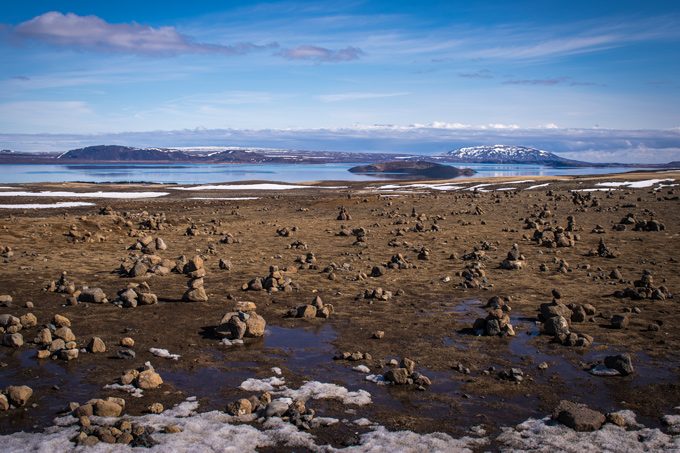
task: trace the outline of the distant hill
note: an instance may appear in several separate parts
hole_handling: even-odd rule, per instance
[[[554,166],[576,166],[593,165],[589,163],[562,158],[553,153],[533,148],[521,146],[497,145],[485,145],[481,146],[466,147],[450,151],[444,155],[442,160],[450,162],[475,163],[515,164],[536,164]]]
[[[452,178],[464,175],[472,175],[476,171],[469,169],[461,169],[447,165],[440,164],[432,162],[415,160],[401,160],[353,167],[348,170],[353,173],[370,174],[382,173],[385,174],[394,174],[403,176],[424,177],[436,179],[445,179]]]
[[[157,148],[147,148],[143,149],[125,146],[113,145],[99,145],[71,150],[58,156],[57,159],[64,160],[121,162],[129,161],[151,161],[155,162],[166,161],[182,161],[190,159],[191,156],[186,152],[165,150]]]

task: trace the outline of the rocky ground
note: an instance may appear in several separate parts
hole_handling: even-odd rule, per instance
[[[365,418],[388,429],[461,436],[481,428],[492,441],[484,449],[499,447],[493,440],[503,427],[548,415],[578,431],[599,429],[607,414],[630,409],[642,424],[669,432],[669,415],[680,405],[680,314],[674,294],[680,287],[680,190],[672,185],[676,172],[504,182],[467,180],[456,189],[433,185],[399,187],[342,183],[343,188],[260,191],[176,191],[166,186],[22,185],[21,190],[118,191],[166,191],[171,195],[152,199],[97,199],[94,206],[49,210],[3,209],[0,213],[0,366],[0,433],[44,430],[58,414],[77,415],[82,430],[72,442],[85,445],[110,441],[148,447],[155,435],[133,425],[106,430],[92,427],[88,417],[137,415],[161,412],[195,395],[202,411],[219,410],[238,416],[279,417],[327,445],[352,446],[368,428],[353,423],[313,424],[318,417]],[[261,383],[280,374],[289,388],[303,388],[306,382],[333,383],[371,398],[370,405],[298,394],[285,407]],[[646,181],[653,178],[667,181],[604,186],[597,183]],[[239,200],[200,200],[195,197],[257,197]],[[26,198],[21,203],[45,203],[44,198]],[[586,404],[595,414],[577,406],[561,400]],[[0,203],[17,203],[16,198],[6,197]],[[625,423],[610,414],[609,423]]]

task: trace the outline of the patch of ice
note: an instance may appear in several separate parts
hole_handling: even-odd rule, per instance
[[[539,188],[546,187],[550,185],[550,183],[542,183],[544,184],[533,185],[529,187],[525,188],[525,190],[531,190]]]
[[[535,180],[527,179],[529,180],[510,181],[506,181],[501,184],[521,184],[526,183],[535,182]]]
[[[314,427],[325,426],[330,426],[339,423],[340,421],[339,419],[330,417],[317,417],[312,420],[312,426]]]
[[[352,368],[355,371],[363,373],[370,373],[370,369],[365,365],[359,365]]]
[[[378,374],[374,374],[372,375],[367,375],[365,378],[366,380],[374,383],[380,385],[384,385],[388,383],[385,380],[383,375]]]
[[[104,389],[119,390],[129,393],[133,397],[141,398],[143,395],[143,390],[135,387],[129,384],[124,385],[116,383],[112,384],[108,384],[104,386]]]
[[[360,418],[355,420],[354,419],[353,423],[358,426],[368,426],[372,424],[372,423],[369,419],[365,418]]]
[[[0,209],[41,209],[64,208],[79,207],[90,206],[94,206],[94,203],[84,202],[56,202],[58,203],[40,204],[37,203],[33,204],[0,204]]]
[[[74,198],[86,198],[109,199],[132,199],[155,198],[170,195],[166,192],[105,192],[101,191],[95,192],[82,192],[60,191],[44,191],[36,192],[21,191],[17,192],[0,192],[0,197],[51,197]]]
[[[588,371],[592,374],[596,376],[616,376],[620,375],[620,372],[615,369],[609,368],[602,364],[598,364]]]
[[[220,344],[227,346],[242,345],[244,344],[243,340],[236,339],[232,340],[230,340],[226,338],[225,338],[221,340]]]
[[[220,200],[233,201],[252,200],[256,200],[261,198],[259,197],[191,197],[187,199],[196,200]]]
[[[333,399],[342,401],[344,404],[363,405],[371,404],[372,401],[370,393],[364,390],[350,391],[347,388],[330,383],[323,383],[316,381],[309,381],[304,384],[298,389],[286,389],[275,393],[295,399]]]
[[[244,184],[222,185],[207,185],[188,187],[173,187],[174,190],[194,191],[213,190],[241,190],[245,191],[250,190],[280,190],[303,189],[343,189],[348,186],[317,186],[297,185],[266,183],[259,183],[257,184]]]
[[[167,349],[155,348],[150,348],[149,351],[150,352],[154,355],[158,357],[171,359],[174,360],[178,360],[181,356],[177,354],[171,354]]]
[[[276,377],[270,377],[272,378],[260,379],[250,378],[240,384],[239,388],[243,390],[255,392],[260,392],[271,391],[275,390],[275,387],[279,387],[284,385],[286,381],[282,378]]]
[[[282,372],[281,368],[277,367],[272,367],[271,370],[275,375],[279,376],[283,373]]]

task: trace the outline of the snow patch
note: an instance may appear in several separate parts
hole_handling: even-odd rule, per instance
[[[260,199],[260,197],[191,197],[187,199],[196,200],[216,200],[233,201],[254,200]]]
[[[539,188],[546,187],[550,185],[550,183],[545,183],[543,184],[533,185],[529,187],[525,188],[525,190],[531,190]]]
[[[38,203],[30,204],[0,204],[0,209],[41,209],[64,208],[81,207],[90,206],[94,206],[94,203],[84,202],[59,202],[55,203],[50,203],[42,204]]]
[[[604,182],[596,183],[595,186],[615,187],[638,188],[647,188],[665,182],[672,182],[676,180],[672,179],[648,179],[650,180],[645,180],[630,182],[632,181],[610,182]]]
[[[363,373],[370,373],[370,369],[365,365],[359,365],[352,368],[355,371]]]
[[[368,405],[372,402],[370,393],[364,390],[350,391],[344,387],[329,383],[323,383],[316,381],[309,381],[304,384],[298,389],[286,389],[277,393],[290,398],[307,400],[308,399],[331,399],[340,400],[343,404],[364,405]]]
[[[274,377],[270,377],[272,378],[260,379],[250,378],[243,382],[239,387],[240,389],[253,392],[263,392],[268,391],[270,392],[275,390],[275,387],[279,387],[285,384],[284,378]]]
[[[43,191],[37,192],[20,191],[16,192],[0,192],[0,197],[51,197],[74,198],[86,198],[109,199],[132,199],[155,198],[170,195],[166,192],[105,192],[101,191],[95,192],[82,192],[60,191]]]
[[[116,390],[120,390],[128,393],[134,397],[141,398],[143,395],[143,390],[135,387],[129,384],[124,385],[116,383],[112,384],[108,384],[104,386],[104,389]]]
[[[171,354],[167,349],[155,348],[150,348],[149,351],[150,352],[154,355],[158,357],[171,359],[174,360],[178,360],[181,356],[177,354]]]
[[[258,183],[256,184],[244,184],[222,185],[207,185],[188,187],[173,187],[174,190],[194,191],[211,190],[278,190],[303,189],[343,189],[348,186],[317,186],[295,185],[268,183]]]
[[[639,452],[656,451],[678,451],[680,447],[680,436],[670,436],[657,429],[646,428],[639,430],[630,431],[612,424],[606,424],[599,430],[591,432],[577,432],[563,425],[555,423],[547,417],[541,420],[530,419],[512,428],[503,428],[501,433],[496,440],[501,446],[500,450],[507,451],[524,451],[547,452],[561,451],[582,452],[611,451]]]

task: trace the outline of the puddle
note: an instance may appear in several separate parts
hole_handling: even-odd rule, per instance
[[[4,356],[3,361],[8,365],[0,369],[0,387],[4,388],[10,385],[27,385],[32,388],[34,392],[32,397],[29,401],[29,406],[0,413],[0,433],[4,434],[22,430],[27,431],[35,431],[45,426],[51,425],[58,412],[64,410],[70,401],[83,401],[91,398],[101,390],[98,386],[89,384],[85,381],[86,375],[97,372],[94,367],[85,368],[81,365],[48,359],[39,361],[35,357],[36,351],[32,349],[24,349]]]

